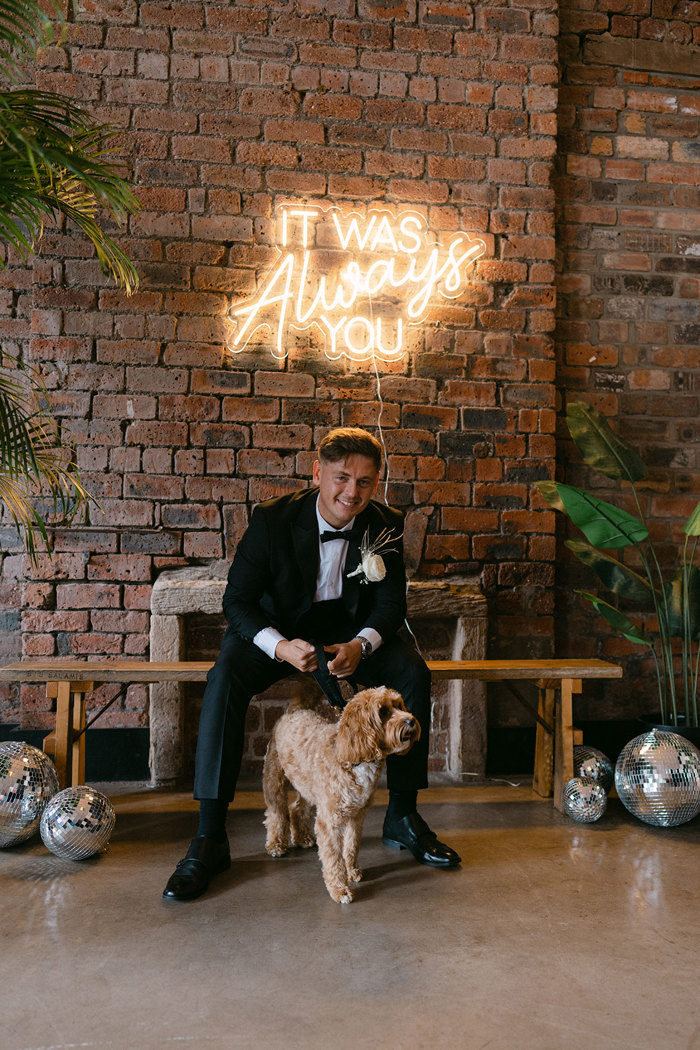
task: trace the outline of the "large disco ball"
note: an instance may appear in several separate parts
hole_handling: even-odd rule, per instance
[[[19,843],[29,838],[38,830],[41,817],[48,802],[59,789],[59,781],[54,765],[50,758],[37,748],[24,742],[14,741],[0,742],[0,848]]]
[[[585,745],[576,745],[573,750],[575,776],[594,780],[599,782],[606,793],[611,790],[614,778],[614,769],[611,761],[601,750]]]
[[[690,741],[679,735],[654,729],[635,738],[626,745],[618,758],[615,770],[615,787],[622,802],[631,813],[646,823],[665,827],[678,825],[690,820],[700,812],[700,752]]]
[[[607,796],[602,784],[592,778],[575,777],[568,781],[564,788],[562,798],[562,810],[576,822],[587,823],[596,821],[604,814],[607,804]]]
[[[115,824],[115,812],[111,802],[104,794],[85,785],[65,788],[52,799],[42,815],[40,828],[42,840],[48,849],[63,859],[82,860],[106,850]]]

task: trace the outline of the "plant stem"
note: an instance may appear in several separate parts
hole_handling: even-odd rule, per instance
[[[661,602],[657,597],[650,565],[641,545],[634,543],[640,554],[651,586],[653,601],[659,627],[660,642],[665,671],[663,698],[662,702],[665,702],[666,696],[670,696],[671,708],[673,715],[673,724],[677,725],[677,706],[672,645],[670,635],[668,601],[663,575],[652,540],[648,535],[648,546],[658,577]],[[648,531],[648,527],[634,482],[630,481],[631,486],[639,516]],[[660,701],[662,696],[660,691]]]

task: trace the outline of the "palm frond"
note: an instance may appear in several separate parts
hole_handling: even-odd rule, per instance
[[[19,58],[32,59],[39,48],[49,43],[53,38],[52,16],[59,22],[63,22],[62,12],[57,0],[49,0],[44,6],[49,7],[50,14],[35,0],[0,0],[0,72],[11,81],[15,81],[20,73]]]
[[[25,259],[35,251],[47,218],[64,215],[78,226],[94,245],[102,269],[130,293],[138,284],[138,276],[133,265],[125,254],[103,230],[98,220],[99,209],[104,209],[120,224],[141,206],[111,160],[119,148],[116,141],[120,130],[112,125],[97,125],[75,102],[50,93],[33,90],[0,91],[0,236],[11,243]]]
[[[82,484],[74,459],[72,445],[66,442],[57,421],[50,411],[48,394],[40,372],[6,354],[0,366],[0,497],[23,537],[30,557],[35,558],[39,538],[48,550],[49,544],[48,525],[37,505],[37,500],[48,499],[50,507],[47,516],[53,525],[69,523],[94,501]]]

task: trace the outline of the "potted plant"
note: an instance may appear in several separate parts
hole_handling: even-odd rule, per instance
[[[700,660],[700,571],[694,562],[700,533],[700,501],[683,527],[684,537],[677,566],[669,573],[665,572],[650,536],[636,483],[645,477],[648,471],[637,451],[617,435],[600,412],[580,401],[567,405],[567,422],[570,434],[588,467],[630,486],[638,517],[570,485],[545,480],[535,484],[549,505],[566,515],[582,532],[585,540],[566,540],[566,545],[583,564],[591,568],[608,591],[626,601],[640,604],[642,614],[653,611],[658,628],[653,632],[644,629],[616,606],[589,592],[579,591],[611,625],[632,643],[648,646],[655,661],[661,723],[678,728],[698,726],[698,676]],[[629,549],[635,567],[609,552]]]

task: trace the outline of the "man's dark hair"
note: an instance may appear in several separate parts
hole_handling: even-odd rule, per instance
[[[382,464],[382,448],[378,440],[362,428],[350,427],[341,427],[333,430],[324,437],[319,445],[318,454],[320,460],[327,463],[335,463],[345,459],[351,455],[361,455],[372,460],[379,474]]]

